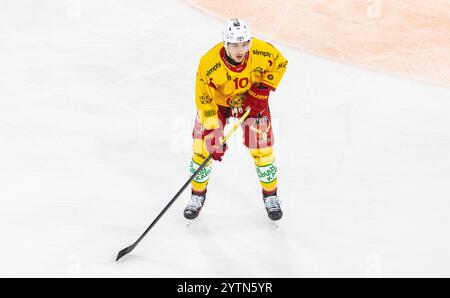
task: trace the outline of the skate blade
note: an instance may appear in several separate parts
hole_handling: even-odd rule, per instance
[[[190,227],[195,221],[195,219],[191,220],[187,220],[186,225],[186,227]]]
[[[269,219],[272,226],[276,229],[280,229],[280,220],[274,221]]]

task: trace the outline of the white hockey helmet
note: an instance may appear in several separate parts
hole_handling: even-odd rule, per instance
[[[226,21],[224,26],[222,34],[223,40],[226,48],[227,43],[239,43],[243,42],[250,41],[252,37],[250,29],[248,25],[243,21],[237,18],[233,18]]]

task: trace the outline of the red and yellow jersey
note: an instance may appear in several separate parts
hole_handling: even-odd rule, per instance
[[[273,91],[276,89],[282,78],[286,69],[287,61],[277,49],[270,44],[253,37],[250,50],[246,55],[242,63],[236,66],[231,65],[227,60],[223,43],[218,44],[210,50],[201,58],[197,72],[196,83],[196,103],[198,110],[198,115],[201,122],[206,129],[216,129],[219,125],[217,114],[218,106],[226,106],[237,107],[241,106],[247,92],[254,84],[259,85],[263,85]]]

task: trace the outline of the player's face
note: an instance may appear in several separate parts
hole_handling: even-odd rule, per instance
[[[228,51],[228,53],[232,59],[236,62],[241,63],[245,57],[246,54],[249,50],[250,45],[250,41],[246,41],[248,42],[236,43],[230,43],[227,45]]]

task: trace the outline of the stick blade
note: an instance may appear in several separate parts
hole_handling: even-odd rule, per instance
[[[125,248],[120,251],[119,252],[116,259],[116,262],[124,256],[131,252],[135,247],[135,245],[131,245]]]

